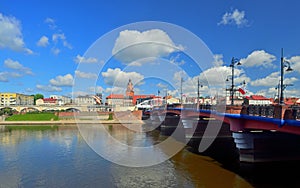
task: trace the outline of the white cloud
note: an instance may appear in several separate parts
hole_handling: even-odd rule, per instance
[[[58,92],[62,91],[62,88],[50,85],[43,85],[37,84],[36,87],[37,89],[48,92]]]
[[[176,88],[178,93],[180,93],[180,81],[182,77],[183,79],[183,89],[182,89],[184,94],[190,96],[197,96],[197,92],[198,80],[199,77],[200,86],[201,84],[203,86],[199,88],[201,96],[206,95],[215,95],[218,93],[219,95],[224,93],[226,85],[228,85],[227,86],[231,84],[231,77],[229,77],[229,81],[227,82],[226,80],[227,76],[231,76],[231,67],[223,66],[218,66],[220,67],[215,67],[208,69],[204,71],[198,76],[192,77],[188,77],[184,71],[180,71],[175,73],[173,77],[174,82],[177,88]],[[250,82],[251,79],[245,75],[244,70],[234,68],[235,73],[235,77],[234,79],[235,85],[238,85],[244,81],[247,83]]]
[[[21,77],[23,76],[19,73],[13,72],[0,72],[0,82],[8,82],[10,78],[16,78]]]
[[[273,87],[271,86],[276,87],[278,84],[280,79],[280,75],[279,72],[274,72],[272,73],[266,77],[265,78],[261,78],[253,81],[250,83],[252,86],[264,86]],[[292,84],[299,79],[295,78],[297,77],[293,77],[289,78],[285,78],[284,80],[284,84]]]
[[[222,20],[217,24],[220,25],[236,25],[240,27],[245,26],[247,25],[248,21],[245,17],[245,11],[240,11],[237,9],[235,9],[235,10],[231,12],[227,12],[223,15]]]
[[[179,50],[183,50],[182,46],[176,46],[172,40],[167,33],[159,29],[154,29],[141,32],[136,30],[127,30],[121,31],[117,39],[116,39],[114,47],[112,51],[112,55],[114,55],[116,59],[120,60],[121,62],[126,64],[141,59],[151,57],[163,57],[169,55],[169,54]]]
[[[77,70],[75,72],[76,77],[90,79],[95,79],[99,76],[97,74],[93,73],[82,72]]]
[[[213,65],[216,66],[222,66],[224,63],[223,59],[223,55],[221,54],[214,54],[213,59],[214,57],[214,60]]]
[[[8,68],[20,71],[25,74],[32,75],[33,75],[33,74],[30,68],[26,67],[25,67],[17,61],[13,61],[12,59],[6,59],[4,62],[4,66]]]
[[[290,66],[292,67],[294,71],[296,71],[300,73],[300,56],[295,56],[291,57],[288,61],[293,64]]]
[[[93,57],[87,57],[89,58],[85,57],[82,57],[84,56],[77,55],[74,59],[75,62],[78,63],[96,63],[99,61],[97,59]]]
[[[140,81],[144,79],[144,76],[136,72],[122,72],[120,68],[112,69],[110,68],[106,71],[108,72],[102,72],[102,75],[104,79],[105,83],[111,86],[118,87],[127,87],[128,80],[131,79],[133,84],[133,85],[138,83],[139,84],[140,84],[144,83]]]
[[[72,75],[71,74],[67,74],[63,76],[60,75],[55,78],[56,79],[52,79],[49,81],[52,86],[73,86],[73,82],[74,80]]]
[[[221,86],[225,84],[226,84],[226,78],[231,79],[231,74],[232,70],[231,67],[225,66],[222,66],[218,67],[213,67],[202,72],[199,77],[201,82],[207,84],[208,81],[211,86]],[[234,77],[235,75],[234,81],[235,83],[239,83],[244,81],[249,82],[250,80],[250,78],[245,75],[244,70],[240,69],[234,68]]]
[[[51,51],[54,55],[58,55],[61,51],[60,49],[56,48],[52,48]]]
[[[30,54],[32,54],[32,51],[29,49],[25,47],[25,43],[24,43],[22,34],[21,29],[21,25],[19,20],[18,20],[14,17],[7,17],[0,13],[0,48],[8,48],[14,51],[19,51],[24,52]]]
[[[83,96],[90,95],[92,94],[86,91],[76,91],[69,94],[69,95],[74,97]]]
[[[280,77],[280,76],[279,72],[274,72],[272,73],[266,77],[264,78],[257,79],[251,82],[250,84],[253,86],[274,86],[274,87],[278,84]]]
[[[245,58],[241,59],[240,62],[241,62],[243,66],[248,67],[252,67],[257,66],[255,67],[262,66],[267,67],[271,67],[275,66],[271,63],[274,62],[276,59],[277,58],[273,55],[268,53],[263,50],[258,50],[254,51]]]
[[[48,37],[44,36],[42,36],[37,43],[37,46],[41,47],[45,47],[48,46],[49,42],[49,41]]]
[[[103,93],[104,90],[103,87],[99,86],[94,86],[96,87],[89,87],[88,90],[93,93]]]
[[[169,86],[167,84],[159,83],[156,85],[158,88],[165,89]]]
[[[115,86],[111,88],[107,88],[103,91],[105,91],[105,93],[112,94],[110,93],[119,94],[125,94],[126,89],[123,87],[121,87]]]
[[[56,27],[55,20],[51,18],[46,18],[44,22],[47,23],[50,29],[56,29],[57,25]]]
[[[72,49],[72,48],[71,44],[68,43],[64,34],[65,33],[56,33],[52,35],[52,41],[55,43],[59,43],[57,42],[62,41],[63,46],[68,48],[71,49]]]

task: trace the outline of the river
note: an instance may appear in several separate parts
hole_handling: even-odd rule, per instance
[[[25,187],[75,187],[103,187],[107,188],[112,187],[126,187],[130,188],[141,187],[220,187],[228,188],[235,187],[277,187],[270,182],[254,182],[250,172],[244,173],[245,178],[232,170],[224,168],[224,166],[209,156],[203,156],[192,152],[187,148],[183,149],[171,158],[157,165],[146,167],[128,167],[116,164],[109,161],[98,155],[86,142],[77,127],[64,127],[57,130],[22,130],[4,131],[0,132],[0,187],[6,188]],[[138,134],[138,140],[131,131],[119,125],[111,125],[109,128],[111,134],[117,138],[129,139],[137,141],[142,139],[150,142],[157,139],[164,140],[159,131],[154,131],[150,134],[142,133]]]

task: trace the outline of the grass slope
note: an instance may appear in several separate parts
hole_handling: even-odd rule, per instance
[[[47,121],[54,120],[54,121],[58,120],[58,116],[52,113],[28,113],[26,114],[15,114],[11,116],[6,118],[6,121]]]

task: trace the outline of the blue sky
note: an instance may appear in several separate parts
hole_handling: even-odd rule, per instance
[[[115,29],[136,22],[153,21],[170,23],[186,29],[202,40],[207,46],[215,59],[213,63],[225,77],[230,74],[229,65],[233,56],[240,59],[242,66],[236,67],[235,73],[237,85],[245,80],[247,84],[248,95],[253,94],[260,94],[270,97],[274,97],[279,79],[281,48],[284,48],[284,56],[291,64],[294,71],[285,74],[285,83],[294,85],[286,88],[285,96],[299,96],[300,53],[299,20],[298,12],[300,4],[297,0],[275,1],[253,1],[249,0],[207,1],[160,1],[103,1],[99,0],[75,1],[68,0],[62,1],[46,1],[31,0],[14,2],[5,0],[0,3],[0,84],[1,92],[15,92],[29,94],[41,93],[47,96],[54,94],[60,95],[85,94],[98,90],[106,96],[112,92],[117,93],[123,92],[129,77],[134,82],[136,93],[156,94],[158,89],[163,91],[167,88],[171,94],[178,95],[180,69],[171,71],[167,68],[156,70],[145,64],[141,66],[133,65],[144,61],[127,60],[120,58],[117,53],[109,62],[87,55],[92,46],[101,41],[101,37]],[[160,59],[164,59],[174,63],[187,72],[191,71],[190,77],[185,77],[183,91],[187,95],[192,96],[196,93],[194,87],[189,87],[191,82],[195,83],[196,77],[200,76],[204,85],[200,92],[206,94],[209,86],[203,77],[204,72],[206,76],[219,77],[209,72],[209,68],[201,70],[192,67],[193,62],[182,53],[173,51],[165,55],[163,49],[159,48],[160,52],[150,55],[158,57],[151,59],[143,59],[153,65]],[[181,39],[176,40],[172,34],[162,29],[156,32],[150,29],[146,32],[129,27],[130,31],[124,34],[128,38],[139,36],[141,40],[157,38],[165,40],[174,47],[181,48]],[[87,71],[93,67],[80,67],[78,62],[91,65],[93,61],[99,64],[105,64],[100,72]],[[105,53],[111,53],[117,43],[118,35],[111,40],[110,46]],[[150,72],[156,75],[164,74],[163,78],[148,78],[144,75]],[[78,78],[82,79],[82,87],[74,89],[74,82]],[[190,46],[182,46],[183,53]],[[147,50],[150,45],[139,48]],[[116,82],[118,76],[122,81]]]

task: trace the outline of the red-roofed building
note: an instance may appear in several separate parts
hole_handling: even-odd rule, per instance
[[[58,100],[53,98],[42,98],[44,99],[39,99],[36,101],[36,105],[44,105],[53,106],[58,104]]]
[[[286,98],[284,99],[284,103],[287,105],[299,105],[300,103],[300,102],[299,98],[291,97],[293,98]]]
[[[106,97],[106,105],[112,106],[113,108],[116,107],[133,107],[138,103],[144,100],[149,99],[157,97],[156,96],[152,94],[140,95],[135,95],[134,92],[133,88],[133,84],[131,81],[131,79],[130,78],[127,87],[127,89],[125,95],[121,94],[111,94]]]
[[[106,103],[107,105],[111,105],[112,107],[112,105],[117,106],[115,105],[119,106],[123,106],[124,104],[124,97],[125,99],[124,95],[120,94],[110,94],[110,95],[106,97]]]
[[[244,99],[244,104],[247,105],[270,105],[272,104],[272,100],[269,98],[263,97],[265,96],[257,95],[253,95],[249,96],[246,96]]]

